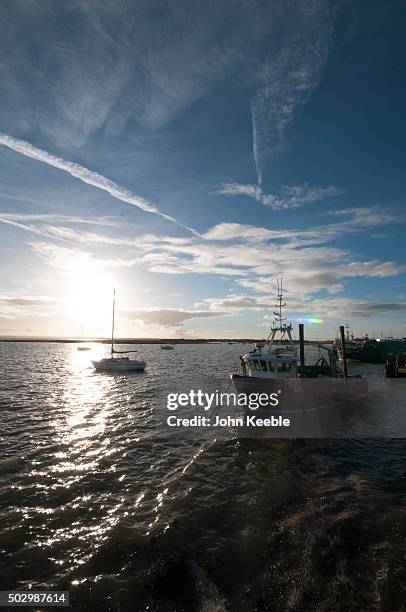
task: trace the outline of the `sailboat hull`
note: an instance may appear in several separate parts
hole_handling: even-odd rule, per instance
[[[92,363],[95,369],[99,371],[119,372],[138,371],[144,371],[146,366],[146,362],[142,360],[134,360],[127,358],[105,358],[100,360],[92,360]]]

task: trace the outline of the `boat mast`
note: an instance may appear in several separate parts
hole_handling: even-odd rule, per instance
[[[279,279],[277,279],[278,295],[277,302],[276,306],[279,312],[274,311],[274,315],[276,315],[275,322],[279,324],[275,329],[283,330],[282,322],[287,318],[282,316],[282,308],[286,306],[286,302],[282,303],[283,298],[282,281],[282,277]]]
[[[113,358],[114,350],[114,335],[115,315],[115,288],[113,291],[113,297],[112,316],[112,323],[111,342],[111,355]]]
[[[282,278],[277,278],[277,287],[278,293],[277,302],[275,306],[277,310],[273,311],[275,318],[265,344],[269,351],[271,351],[274,345],[281,345],[286,335],[288,342],[293,350],[294,346],[291,331],[292,333],[292,325],[284,323],[287,319],[283,314],[283,308],[286,307],[286,302],[283,301],[283,291]],[[280,332],[280,337],[277,338],[277,332]]]

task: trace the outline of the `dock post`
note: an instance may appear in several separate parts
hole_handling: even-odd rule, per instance
[[[340,329],[341,345],[342,354],[343,366],[343,373],[344,379],[348,378],[348,371],[346,355],[346,342],[344,326],[341,325],[339,329]]]
[[[299,327],[299,338],[300,358],[300,362],[302,375],[304,374],[305,364],[304,342],[304,324],[300,322]]]

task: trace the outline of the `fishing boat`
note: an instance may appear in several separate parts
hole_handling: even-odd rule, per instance
[[[346,358],[350,361],[358,361],[360,352],[365,341],[368,341],[368,337],[367,333],[364,337],[355,337],[353,330],[350,335],[349,324],[345,324],[345,330]],[[343,358],[342,350],[341,345],[341,340],[339,336],[339,329],[337,335],[337,336],[333,343],[335,348],[337,349],[339,361],[342,362]]]
[[[305,364],[304,349],[304,325],[299,325],[300,343],[300,357],[293,336],[292,324],[285,323],[286,319],[283,315],[283,309],[287,304],[283,302],[282,279],[278,280],[278,295],[274,322],[265,343],[257,344],[254,349],[240,357],[241,373],[231,374],[231,379],[239,395],[265,394],[269,397],[279,396],[277,408],[271,408],[271,404],[261,411],[256,410],[256,414],[269,413],[290,416],[294,419],[299,418],[303,427],[305,414],[318,413],[318,422],[320,425],[320,415],[322,411],[325,424],[329,421],[329,417],[339,409],[344,409],[350,403],[366,397],[369,388],[366,379],[348,376],[346,361],[342,370],[339,366],[336,348],[329,346],[319,345],[320,349],[326,351],[328,357],[322,356],[314,365]],[[344,327],[340,328],[344,337]]]
[[[162,345],[159,347],[163,350],[173,350],[174,348],[174,346],[172,345]]]
[[[119,372],[128,371],[144,371],[146,365],[146,361],[142,359],[138,349],[137,350],[123,351],[118,351],[114,349],[115,306],[115,289],[113,293],[112,322],[111,345],[111,356],[109,357],[98,360],[92,360],[92,363],[95,369],[99,371]],[[130,353],[136,353],[140,359],[133,359],[127,356],[114,356],[117,355],[123,355]]]
[[[346,326],[346,357],[348,360],[368,363],[383,363],[394,358],[396,354],[406,352],[406,337],[396,339],[391,336],[378,338],[370,338],[367,333],[363,338],[354,338],[353,332],[350,336],[348,323]],[[342,361],[342,352],[341,341],[338,337],[334,343],[338,351],[340,361]]]

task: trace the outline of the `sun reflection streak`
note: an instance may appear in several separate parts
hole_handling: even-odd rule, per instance
[[[92,494],[87,487],[78,495],[80,484],[116,471],[114,456],[120,452],[120,447],[114,447],[108,433],[114,409],[112,399],[114,392],[111,378],[96,376],[89,365],[89,353],[78,352],[75,344],[67,348],[64,367],[67,374],[61,381],[63,390],[58,396],[50,394],[49,401],[52,416],[49,424],[53,430],[53,443],[50,451],[51,463],[40,462],[32,467],[31,476],[43,480],[35,485],[43,491],[44,501],[54,498],[57,491],[65,491],[64,513],[67,521],[63,527],[55,525],[53,529],[46,529],[44,523],[35,542],[37,546],[57,550],[53,561],[71,571],[89,560],[101,544],[108,539],[110,531],[119,522],[124,509],[124,499],[110,499],[111,493]],[[54,510],[45,503],[43,507],[25,509],[27,514],[39,521],[41,516],[53,516]],[[84,526],[81,521],[71,520],[85,510],[88,518]],[[91,350],[102,354],[106,347],[98,345]],[[86,542],[86,554],[82,553]],[[70,552],[64,553],[68,545]],[[93,512],[96,504],[98,513]]]

